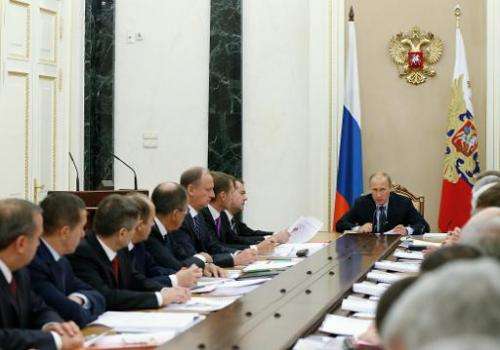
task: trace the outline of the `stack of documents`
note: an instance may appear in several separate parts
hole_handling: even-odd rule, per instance
[[[289,258],[296,257],[296,253],[300,250],[307,249],[308,251],[308,256],[310,256],[318,251],[328,245],[328,243],[287,243],[279,246],[275,248],[273,252],[269,255],[272,257],[285,258]]]
[[[419,268],[418,264],[401,262],[398,262],[386,260],[385,260],[380,261],[375,263],[375,268],[383,270],[386,270],[407,273],[418,273],[419,269]]]
[[[216,311],[224,308],[232,303],[240,297],[238,296],[233,296],[231,297],[193,297],[185,303],[179,304],[171,304],[163,308],[163,310],[170,311],[187,311],[204,313]]]
[[[346,317],[329,314],[327,315],[319,329],[320,331],[332,334],[340,335],[353,336],[357,336],[361,334],[366,331],[369,327],[373,321],[368,320],[364,320]]]
[[[378,270],[372,270],[367,274],[367,278],[371,280],[377,281],[379,282],[391,284],[403,278],[408,276],[407,274],[397,273],[391,273]]]
[[[95,321],[90,324],[95,325],[102,325],[113,329],[117,332],[145,333],[169,331],[181,332],[189,328],[204,319],[205,317],[197,313],[179,313],[157,312],[128,312],[108,311],[103,314]]]
[[[316,233],[320,230],[323,225],[323,223],[317,219],[312,217],[300,217],[297,221],[292,224],[288,229],[290,236],[288,243],[305,243],[312,239]]]
[[[282,269],[290,267],[296,264],[303,259],[297,258],[289,258],[291,259],[279,260],[260,260],[253,263],[247,266],[243,270],[243,272],[253,272],[273,270],[278,269]]]
[[[125,333],[114,335],[107,335],[100,337],[91,345],[86,343],[85,348],[91,350],[96,349],[125,349],[129,347],[137,348],[138,347],[153,347],[160,346],[175,337],[176,333],[173,331],[162,331],[164,332],[144,333]]]
[[[367,299],[352,296],[348,296],[350,297],[344,299],[341,307],[343,310],[357,312],[361,312],[371,314],[375,314],[377,302]]]
[[[424,258],[424,256],[423,252],[417,251],[412,251],[396,250],[394,254],[394,256],[398,258],[406,259],[423,260]]]
[[[360,283],[355,283],[353,286],[353,290],[355,293],[359,293],[368,295],[373,296],[380,296],[385,292],[389,285],[384,283],[382,283],[378,284],[366,281],[364,281]]]

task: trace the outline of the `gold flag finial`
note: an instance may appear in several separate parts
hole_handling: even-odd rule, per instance
[[[350,7],[349,16],[349,21],[352,22],[354,21],[354,13],[353,6]]]
[[[454,9],[454,13],[456,18],[456,24],[457,28],[460,27],[460,18],[462,14],[462,12],[461,8],[459,4],[457,4]]]

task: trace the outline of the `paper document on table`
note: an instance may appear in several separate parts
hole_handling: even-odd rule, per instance
[[[375,314],[377,302],[367,299],[349,296],[349,297],[343,300],[341,308],[348,311],[368,313],[371,314]]]
[[[90,324],[95,325],[102,325],[108,327],[113,328],[118,332],[154,332],[167,330],[182,331],[197,323],[205,317],[197,313],[178,313],[156,312],[129,312],[107,311]]]
[[[391,284],[403,278],[408,276],[408,274],[400,273],[391,273],[374,269],[367,274],[367,278],[371,280],[374,280],[380,282]]]
[[[386,284],[378,284],[366,281],[364,281],[360,283],[354,283],[353,288],[354,293],[359,293],[374,296],[381,296],[386,290],[387,289]]]
[[[226,288],[222,287],[216,288],[216,290],[211,293],[210,292],[210,296],[224,297],[227,296],[240,296],[244,295],[253,291],[259,287],[259,285],[249,285],[251,286],[236,287]]]
[[[423,240],[429,240],[442,241],[448,237],[448,234],[446,233],[427,233],[423,234]]]
[[[391,271],[407,273],[417,273],[419,270],[419,265],[417,264],[412,263],[396,262],[387,260],[383,260],[375,263],[375,268],[383,270],[387,270]]]
[[[91,346],[86,346],[89,350],[98,349],[125,349],[129,347],[147,347],[160,346],[175,337],[176,333],[175,331],[161,331],[163,332],[145,333],[125,333],[113,335],[105,335],[104,337],[100,338]]]
[[[422,260],[424,259],[424,255],[423,252],[419,251],[412,251],[396,250],[394,254],[394,256],[398,258],[407,259]]]
[[[353,317],[361,319],[372,320],[376,317],[375,316],[374,314],[367,313],[357,312],[352,315],[352,317]]]
[[[323,223],[317,219],[312,217],[300,217],[297,221],[292,224],[288,229],[290,236],[288,243],[305,243],[312,239],[316,233],[320,230],[323,225]]]
[[[294,346],[292,350],[341,350],[345,349],[344,346],[345,337],[340,336],[338,337],[323,336],[315,335],[310,335],[305,338],[300,338]]]
[[[220,284],[225,282],[234,281],[234,279],[230,278],[222,278],[206,277],[202,277],[198,279],[197,286],[201,286],[214,285]]]
[[[307,256],[310,256],[317,252],[329,244],[327,243],[288,243],[277,246],[274,250],[270,255],[270,258],[274,257],[283,258],[289,258],[296,257],[296,252],[307,248],[308,252]]]
[[[266,271],[267,270],[282,269],[290,267],[296,264],[303,259],[297,258],[291,258],[284,260],[260,260],[253,263],[247,266],[243,270],[243,272]]]
[[[270,278],[256,278],[252,279],[248,279],[233,281],[224,282],[224,283],[217,285],[216,289],[225,288],[236,288],[248,286],[253,285],[257,285],[262,284],[272,279]]]
[[[180,311],[203,312],[211,312],[219,310],[224,308],[228,306],[240,297],[238,296],[233,296],[231,297],[193,297],[185,303],[179,304],[171,304],[163,308],[162,310],[171,311]]]
[[[340,335],[357,336],[361,334],[367,330],[370,325],[371,325],[372,321],[368,320],[364,320],[347,317],[340,316],[336,315],[328,314],[325,318],[322,324],[319,329],[320,331],[332,334]]]
[[[426,248],[431,247],[441,247],[442,243],[432,242],[421,240],[416,239],[408,237],[402,237],[401,240],[403,242],[410,245],[411,246],[418,247],[422,247]]]
[[[401,234],[394,231],[394,229],[387,231],[382,234],[386,235],[401,235]]]

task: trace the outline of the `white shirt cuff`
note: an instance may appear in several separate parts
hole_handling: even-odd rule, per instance
[[[258,252],[258,250],[257,245],[250,245],[250,249],[254,250]]]
[[[77,297],[83,300],[83,305],[81,306],[85,309],[89,309],[91,308],[91,304],[88,298],[84,295],[80,293],[76,292],[71,294],[68,296],[72,296]]]
[[[207,261],[205,257],[203,255],[199,254],[196,254],[193,256],[201,260],[205,263],[207,263]]]
[[[176,275],[175,274],[171,274],[170,276],[169,274],[169,277],[171,281],[173,287],[179,286],[178,285],[178,280]]]
[[[406,228],[408,235],[412,235],[414,231],[415,230],[411,227],[410,226],[406,227]]]
[[[354,227],[350,230],[354,231],[358,231],[361,226],[359,225]]]
[[[158,306],[161,307],[163,306],[163,298],[161,292],[155,292],[155,296],[156,296],[158,302]]]
[[[57,333],[52,331],[50,332],[54,340],[57,350],[61,350],[62,348],[62,341],[61,336]]]

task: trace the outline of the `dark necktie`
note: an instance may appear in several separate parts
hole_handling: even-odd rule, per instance
[[[14,298],[15,299],[17,299],[17,283],[14,277],[13,276],[12,280],[9,285],[9,290]]]
[[[386,223],[387,218],[386,215],[385,208],[384,206],[380,206],[378,209],[379,211],[377,228],[377,232],[382,233],[384,229],[384,227]]]
[[[232,231],[236,233],[237,234],[238,234],[237,230],[236,219],[233,217],[231,220],[231,227]]]
[[[120,265],[119,261],[118,256],[114,256],[116,257],[111,261],[112,266],[113,274],[115,278],[117,285],[119,285],[119,277]]]
[[[221,236],[221,216],[220,216],[216,219],[215,220],[216,232],[218,237],[220,238]]]
[[[198,214],[193,218],[194,230],[197,237],[198,239],[200,236],[200,215]]]

